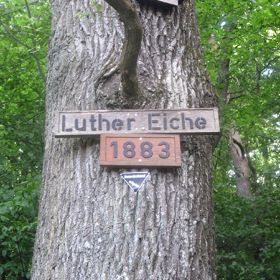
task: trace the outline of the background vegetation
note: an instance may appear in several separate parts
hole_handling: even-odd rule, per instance
[[[197,8],[205,60],[215,92],[220,100],[222,131],[221,139],[215,153],[214,176],[215,225],[217,249],[217,267],[218,279],[237,280],[275,280],[280,279],[280,235],[279,140],[280,123],[279,119],[280,51],[280,4],[274,0],[197,0]],[[40,186],[43,148],[44,86],[48,38],[50,34],[50,13],[47,1],[39,0],[5,0],[0,2],[0,168],[0,279],[10,280],[29,279],[31,258],[36,226],[38,191]],[[234,165],[230,149],[231,144],[229,134],[232,128],[238,131],[241,137],[245,156],[249,161],[251,193],[250,198],[240,196],[237,191],[238,168]]]
[[[38,190],[40,185],[43,149],[44,88],[45,72],[45,64],[50,24],[49,8],[45,1],[0,0],[0,137],[0,279],[29,279],[30,263],[32,255],[32,249],[35,236],[37,211]]]

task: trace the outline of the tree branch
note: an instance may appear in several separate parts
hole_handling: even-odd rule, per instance
[[[45,82],[46,82],[46,78],[44,73],[43,68],[41,64],[40,60],[36,53],[34,53],[33,56],[37,65],[37,66],[39,73],[44,81]],[[27,12],[29,18],[32,19],[32,16],[30,6],[27,0],[25,0],[25,5]],[[32,37],[32,41],[34,46],[36,46],[36,43],[34,37]],[[32,23],[31,28],[33,29],[34,35],[36,30],[33,28],[33,24]]]
[[[138,56],[141,48],[142,32],[143,34],[142,28],[137,13],[132,4],[130,0],[104,0],[111,6],[119,13],[120,19],[124,24],[125,32],[125,38],[124,45],[122,51],[120,69],[121,67],[121,81],[123,89],[124,94],[128,96],[135,96],[140,95],[140,91],[138,83],[137,70],[137,64]]]
[[[240,98],[244,97],[246,96],[242,94],[234,96],[229,93],[228,96],[228,98],[226,104],[228,104],[232,102],[232,101]]]

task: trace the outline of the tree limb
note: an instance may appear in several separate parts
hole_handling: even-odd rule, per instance
[[[41,64],[40,60],[36,53],[34,51],[34,55],[33,56],[37,65],[37,66],[39,73],[44,81],[45,82],[46,82],[46,78],[44,73],[43,68]],[[29,2],[26,0],[25,1],[24,0],[25,4],[25,5],[27,12],[29,18],[32,19],[32,16]],[[33,36],[32,38],[32,42],[34,46],[36,46],[36,42]],[[36,30],[33,28],[33,24],[32,23],[31,28],[33,29],[34,35]]]
[[[123,89],[124,94],[128,96],[135,96],[140,95],[140,91],[138,83],[137,72],[137,64],[138,56],[141,48],[142,32],[143,34],[142,28],[137,13],[132,4],[130,0],[104,0],[111,6],[119,13],[120,19],[124,24],[125,32],[125,40],[124,45],[122,51],[120,69],[121,67],[121,81]]]
[[[241,140],[241,137],[238,131],[234,129],[231,129],[229,134],[231,155],[233,160],[234,168],[237,178],[237,186],[236,184],[238,194],[243,197],[246,198],[250,198],[252,195],[251,188],[250,190],[251,185],[250,178],[250,169],[247,155],[246,154],[246,150]]]

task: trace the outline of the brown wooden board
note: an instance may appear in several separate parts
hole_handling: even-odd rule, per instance
[[[123,133],[157,133],[161,134],[165,133],[182,134],[208,134],[219,133],[220,129],[219,125],[218,108],[203,108],[201,109],[155,110],[133,110],[111,111],[100,110],[98,111],[75,111],[59,112],[57,118],[57,127],[54,133],[56,137],[71,137],[84,136],[99,135],[103,133],[114,133],[118,134]]]
[[[100,166],[121,166],[138,167],[142,166],[153,167],[177,167],[181,166],[180,135],[140,134],[119,135],[111,134],[102,134],[100,140]]]

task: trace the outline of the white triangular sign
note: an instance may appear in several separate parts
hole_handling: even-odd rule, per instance
[[[147,172],[125,172],[127,173],[122,173],[120,174],[122,178],[134,192],[137,192],[144,184],[147,178],[149,173]]]

